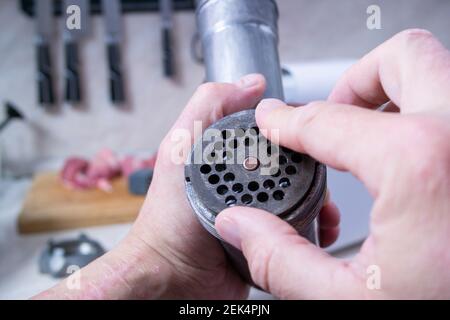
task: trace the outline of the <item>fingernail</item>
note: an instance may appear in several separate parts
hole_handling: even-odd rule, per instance
[[[231,219],[227,217],[223,217],[225,218],[220,219],[220,222],[216,227],[219,233],[224,240],[240,250],[241,250],[241,239],[238,225]]]
[[[243,77],[236,82],[236,85],[242,89],[247,89],[255,86],[261,83],[261,75],[257,74],[250,74]]]

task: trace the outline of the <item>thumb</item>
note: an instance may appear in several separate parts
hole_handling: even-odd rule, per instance
[[[247,260],[253,281],[259,286],[279,298],[294,299],[323,299],[356,298],[362,296],[364,274],[359,272],[352,262],[345,262],[332,257],[299,235],[288,223],[269,213],[255,208],[234,207],[223,211],[217,218],[215,223],[216,229],[224,240],[242,251]]]

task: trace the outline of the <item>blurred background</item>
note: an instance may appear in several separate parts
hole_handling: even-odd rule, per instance
[[[189,10],[175,13],[173,33],[176,47],[177,76],[175,80],[165,78],[162,73],[160,18],[159,12],[147,13],[131,13],[123,16],[123,64],[129,99],[127,110],[120,109],[110,103],[108,87],[108,73],[104,40],[104,24],[101,16],[93,16],[91,22],[91,35],[85,37],[80,51],[85,99],[82,108],[74,109],[62,102],[51,115],[37,103],[36,73],[34,44],[36,38],[34,20],[19,11],[18,0],[1,0],[0,5],[0,22],[2,26],[0,37],[0,100],[9,100],[18,105],[27,117],[29,123],[14,123],[2,137],[2,149],[3,169],[15,174],[30,173],[34,165],[49,158],[68,156],[74,154],[91,155],[103,147],[128,150],[145,149],[154,151],[194,90],[204,79],[204,67],[192,60],[190,47],[192,38],[196,32],[194,12]],[[450,46],[450,2],[445,0],[408,0],[386,1],[360,0],[321,0],[317,1],[299,0],[278,0],[280,14],[279,27],[281,60],[283,64],[344,58],[358,58],[394,34],[404,29],[414,27],[426,28],[434,33],[445,45]],[[60,80],[63,76],[62,20],[58,19],[55,23],[55,35],[53,39],[55,74]],[[381,7],[382,30],[368,30],[366,26],[366,8],[372,4],[377,4]],[[63,94],[63,81],[57,81],[57,93],[60,99]]]
[[[105,249],[109,249],[123,237],[134,217],[133,214],[104,222],[113,226],[91,227],[104,218],[100,217],[94,222],[77,222],[72,226],[64,222],[54,228],[43,228],[40,218],[29,212],[24,212],[24,200],[33,201],[27,208],[39,207],[36,211],[48,213],[45,209],[50,200],[42,200],[41,194],[60,193],[51,188],[29,195],[36,181],[31,180],[39,173],[60,170],[66,159],[75,156],[88,159],[95,158],[99,151],[106,150],[121,156],[141,157],[150,161],[160,142],[183,108],[195,89],[204,80],[204,68],[197,58],[195,13],[189,1],[185,1],[181,11],[176,8],[170,17],[174,74],[170,76],[164,75],[162,29],[164,20],[156,4],[156,10],[124,13],[120,18],[122,36],[120,40],[122,74],[126,99],[124,103],[112,103],[109,85],[109,72],[106,41],[109,31],[102,15],[96,14],[89,18],[89,31],[78,39],[79,66],[82,100],[79,104],[65,101],[65,84],[66,64],[64,18],[58,17],[53,22],[53,34],[49,37],[55,102],[50,106],[39,103],[37,80],[36,41],[39,32],[35,19],[23,10],[32,1],[0,0],[0,122],[7,117],[4,107],[8,103],[17,108],[26,120],[13,120],[0,133],[0,163],[1,167],[0,200],[0,298],[26,298],[58,281],[39,272],[38,262],[49,238],[74,238],[82,231],[100,241]],[[450,1],[444,0],[314,0],[278,0],[279,14],[279,47],[282,65],[291,73],[285,80],[287,99],[297,103],[305,103],[313,99],[325,99],[334,82],[350,64],[399,31],[409,28],[425,28],[434,33],[446,46],[450,48]],[[357,244],[367,232],[367,219],[371,200],[360,186],[346,180],[352,187],[340,188],[336,181],[330,183],[340,198],[340,191],[359,199],[347,209],[363,220],[358,226],[348,225],[349,232],[356,231],[346,245]],[[367,7],[376,4],[381,10],[381,29],[369,30],[366,23],[368,18]],[[137,211],[143,198],[133,198],[133,210]],[[342,247],[336,248],[336,254],[342,254]],[[343,194],[338,203],[347,197]],[[114,185],[116,191],[123,187]],[[109,206],[103,202],[102,208]]]

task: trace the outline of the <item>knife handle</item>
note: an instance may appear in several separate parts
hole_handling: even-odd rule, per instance
[[[172,47],[171,30],[168,28],[163,28],[162,31],[162,38],[163,58],[163,62],[164,74],[166,77],[170,77],[174,76],[175,72],[173,60],[173,51]]]
[[[45,43],[39,43],[36,48],[36,52],[37,64],[38,68],[37,73],[39,103],[43,105],[52,105],[55,101],[53,87],[52,69],[50,55],[50,49],[49,44]]]
[[[121,55],[120,46],[115,43],[111,43],[113,44],[108,44],[107,49],[109,69],[109,74],[110,94],[111,100],[115,103],[121,103],[125,101],[125,96],[123,80],[121,64]]]
[[[67,42],[65,45],[65,61],[66,65],[65,76],[65,84],[66,86],[65,91],[65,95],[66,101],[78,103],[81,102],[81,87],[80,83],[79,62],[79,58],[78,45],[74,42]]]

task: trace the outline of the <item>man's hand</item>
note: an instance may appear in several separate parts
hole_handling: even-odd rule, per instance
[[[265,88],[265,79],[259,75],[249,75],[234,84],[208,83],[200,86],[160,146],[152,183],[146,199],[139,216],[130,233],[117,247],[70,277],[79,277],[81,287],[73,290],[68,289],[67,280],[55,287],[41,294],[36,298],[97,298],[101,299],[158,298],[229,298],[243,298],[247,296],[248,288],[228,262],[223,250],[218,241],[204,230],[196,219],[187,200],[184,187],[184,164],[174,162],[180,158],[186,159],[189,154],[177,154],[189,151],[194,140],[194,121],[200,121],[204,129],[224,116],[235,112],[254,107],[260,100]],[[189,140],[177,140],[178,132],[190,133]]]
[[[370,234],[356,257],[348,262],[333,258],[298,235],[288,224],[266,212],[255,209],[237,207],[226,210],[217,217],[216,227],[223,238],[242,250],[248,260],[253,279],[261,287],[282,298],[450,298],[450,142],[450,53],[428,32],[421,30],[408,30],[397,35],[371,52],[345,74],[326,102],[315,102],[304,107],[292,108],[277,100],[265,100],[257,106],[256,116],[259,127],[270,133],[270,129],[279,129],[281,145],[303,152],[336,169],[349,171],[363,181],[375,200],[371,216]],[[377,289],[367,285],[370,270],[379,270],[381,288]],[[387,110],[394,111],[400,109],[400,113],[374,111],[378,106],[389,102]],[[331,229],[336,225],[330,220]]]

